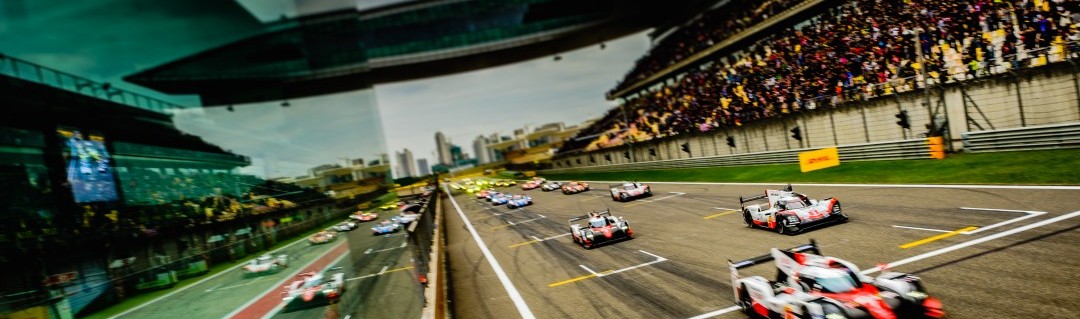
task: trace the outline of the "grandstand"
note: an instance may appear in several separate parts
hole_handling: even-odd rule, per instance
[[[730,136],[751,123],[784,123],[785,131],[798,126],[799,115],[849,107],[862,103],[917,92],[928,96],[942,94],[940,89],[991,78],[1014,77],[1017,72],[1059,64],[1074,57],[1079,39],[1080,5],[1076,2],[1028,1],[1015,3],[995,1],[855,1],[831,2],[820,8],[805,5],[814,1],[767,1],[751,7],[734,0],[667,34],[645,55],[608,95],[622,103],[561,148],[560,156],[621,147],[627,143],[671,139],[677,136],[720,134]],[[940,135],[945,130],[942,111],[929,110],[919,118],[929,125],[922,135]],[[806,20],[775,21],[796,9],[813,14]],[[760,24],[778,24],[786,27],[778,32],[758,33]],[[748,45],[732,46],[731,38],[754,38]],[[884,138],[898,139],[915,137],[921,133],[905,132]],[[1067,116],[1056,121],[1076,121]],[[917,108],[931,109],[927,102]],[[960,121],[952,121],[952,125],[965,125]]]
[[[173,265],[160,260],[181,260],[196,253],[195,243],[205,243],[209,234],[232,233],[260,222],[311,213],[312,208],[329,203],[327,197],[319,192],[238,173],[238,168],[250,165],[250,160],[176,129],[167,110],[183,107],[149,98],[4,55],[0,60],[0,105],[6,115],[0,119],[0,198],[6,206],[0,220],[0,263],[21,265],[0,274],[0,314],[67,298],[73,314],[92,308],[95,303],[123,296],[121,291],[135,291],[160,273],[148,269]],[[126,98],[140,103],[125,104]],[[54,278],[49,275],[75,273]]]

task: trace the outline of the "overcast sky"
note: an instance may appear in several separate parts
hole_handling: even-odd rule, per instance
[[[602,50],[596,45],[563,53],[561,61],[554,61],[551,56],[501,67],[422,80],[375,86],[375,90],[391,154],[408,147],[416,158],[428,158],[432,164],[436,161],[434,133],[441,130],[455,144],[474,157],[472,143],[477,136],[490,134],[511,135],[513,130],[528,125],[532,128],[546,123],[563,122],[568,126],[578,124],[586,119],[599,117],[615,105],[603,96],[630,68],[635,60],[647,51],[649,41],[643,32],[606,43],[606,49]]]

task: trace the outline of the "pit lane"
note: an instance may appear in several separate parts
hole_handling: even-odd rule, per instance
[[[987,241],[898,265],[892,270],[920,274],[931,293],[941,298],[950,318],[990,318],[1070,317],[1069,312],[1080,307],[1080,287],[1062,282],[1075,282],[1078,263],[1073,256],[1080,252],[1079,218],[1064,216],[1080,209],[1075,189],[925,188],[895,186],[795,186],[795,190],[815,198],[838,197],[851,222],[815,228],[795,236],[780,235],[766,230],[745,228],[737,209],[739,195],[759,194],[767,187],[758,185],[701,185],[653,184],[654,197],[626,203],[612,202],[603,188],[571,196],[555,192],[508,190],[533,196],[536,204],[512,212],[466,195],[454,197],[537,318],[614,316],[632,318],[687,318],[705,314],[725,318],[746,317],[730,310],[734,302],[726,260],[765,255],[770,247],[793,247],[816,238],[824,254],[843,258],[871,271],[875,265],[894,262],[981,238]],[[520,317],[457,215],[447,214],[449,257],[455,297],[453,305],[457,315],[472,318]],[[568,235],[567,218],[610,207],[614,216],[625,216],[635,229],[636,238],[587,250],[573,244]],[[653,259],[639,251],[654,253],[665,261],[602,276],[594,274],[631,267]],[[775,271],[769,264],[749,269],[771,278]],[[538,216],[547,217],[540,220],[495,229],[491,228]],[[1034,226],[1006,236],[989,237],[1029,226]],[[1036,224],[1058,217],[1053,223]]]

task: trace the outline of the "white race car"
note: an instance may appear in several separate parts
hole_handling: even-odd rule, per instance
[[[770,254],[735,262],[729,262],[733,290],[739,306],[748,316],[766,318],[831,318],[844,319],[917,318],[940,318],[944,316],[940,301],[926,292],[919,277],[909,274],[893,272],[885,272],[875,278],[860,274],[859,268],[849,262],[832,257],[821,256],[818,246],[812,239],[810,244],[783,250],[772,248]],[[741,277],[737,270],[764,263],[773,260],[778,270],[776,280],[772,281],[760,276]]]
[[[273,274],[278,272],[287,267],[288,261],[287,256],[282,254],[277,256],[273,256],[269,254],[264,254],[254,259],[250,260],[247,264],[242,267],[243,277],[249,277],[267,274]]]
[[[351,221],[344,221],[332,227],[335,231],[341,232],[350,231],[356,228],[357,228],[358,224],[356,222],[349,220]]]
[[[637,182],[624,182],[610,185],[610,191],[612,199],[616,201],[624,201],[638,197],[646,197],[652,195],[651,187],[649,185]]]
[[[549,191],[559,190],[562,186],[560,182],[556,181],[551,181],[546,183],[541,186],[541,190],[546,192]]]
[[[841,210],[841,206],[837,198],[828,198],[820,200],[813,200],[802,194],[793,192],[791,186],[789,185],[781,190],[766,190],[764,195],[758,195],[746,197],[740,196],[740,205],[757,200],[767,199],[769,204],[758,204],[742,206],[743,216],[744,221],[748,227],[760,227],[774,230],[782,234],[794,234],[807,228],[833,222],[844,222],[849,219]]]

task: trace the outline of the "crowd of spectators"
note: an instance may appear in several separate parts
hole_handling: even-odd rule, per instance
[[[684,74],[673,83],[626,100],[622,107],[611,110],[598,122],[562,146],[561,153],[617,146],[628,140],[639,141],[686,133],[707,132],[780,115],[836,105],[845,101],[868,99],[921,88],[927,82],[932,84],[966,80],[1013,69],[1061,61],[1070,52],[1076,53],[1075,44],[1079,39],[1080,5],[1077,1],[1017,0],[1012,2],[997,0],[945,0],[909,1],[857,0],[846,2],[800,25],[763,38],[745,50],[723,58],[712,60]]]
[[[732,0],[718,8],[705,12],[689,23],[676,29],[666,36],[645,55],[638,59],[633,67],[611,92],[619,91],[660,71],[714,45],[803,1],[804,0],[768,0],[764,1],[744,0]]]

